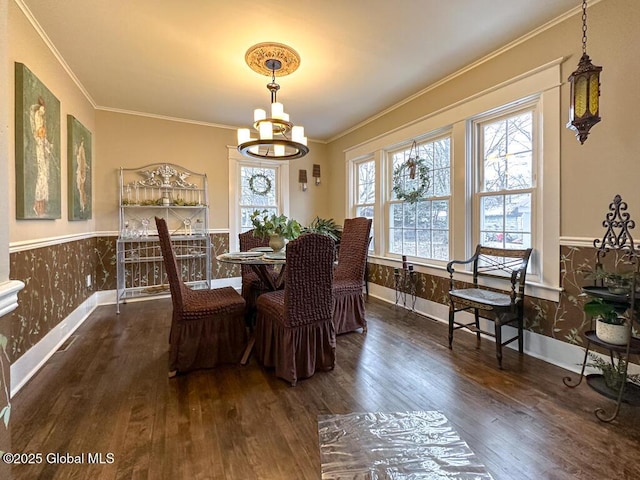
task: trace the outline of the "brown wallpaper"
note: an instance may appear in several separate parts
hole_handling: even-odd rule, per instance
[[[6,348],[12,363],[39,341],[53,328],[73,311],[93,293],[93,289],[86,287],[86,276],[90,274],[94,276],[96,257],[96,239],[92,238],[18,252],[10,253],[10,278],[24,282],[25,286],[18,296],[18,308],[10,314],[11,334]]]
[[[11,362],[15,361],[91,295],[95,291],[116,290],[115,237],[99,237],[25,251],[12,253],[10,257],[11,278],[23,281],[26,287],[19,293],[19,307],[10,314],[6,351]],[[595,252],[594,248],[572,247],[561,247],[560,254],[562,294],[559,303],[528,297],[525,304],[525,325],[528,330],[570,343],[582,344],[581,332],[585,330],[589,322],[581,308],[586,298],[580,296],[580,287],[588,283],[580,272],[593,266]],[[416,292],[418,297],[448,305],[448,278],[437,277],[417,272]],[[212,279],[239,277],[238,266],[216,262],[214,257],[229,250],[228,234],[212,234]],[[369,270],[369,281],[393,289],[394,285],[394,268],[371,263]],[[93,289],[86,288],[85,279],[88,274],[92,274],[94,281]]]
[[[590,281],[585,278],[583,272],[593,267],[595,256],[595,248],[586,247],[561,247],[560,252],[561,276],[560,282],[563,289],[558,303],[542,299],[527,297],[525,303],[525,328],[533,332],[554,338],[569,343],[583,345],[583,339],[580,333],[587,329],[590,321],[583,313],[582,306],[586,299],[581,293],[581,286],[588,285]],[[416,296],[434,302],[448,305],[449,279],[416,272]],[[395,289],[394,268],[376,264],[369,264],[369,281],[388,288]],[[615,262],[615,258],[609,258],[609,262]]]

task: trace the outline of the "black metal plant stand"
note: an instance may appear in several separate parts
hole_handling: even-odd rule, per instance
[[[599,339],[593,329],[584,333],[587,343],[579,380],[575,382],[568,376],[563,379],[564,384],[571,388],[577,387],[582,381],[589,358],[589,352],[594,345],[608,350],[612,368],[617,366],[622,370],[621,380],[618,386],[607,386],[603,375],[591,374],[586,376],[587,384],[597,392],[616,401],[613,412],[608,414],[604,408],[596,408],[594,412],[597,418],[604,422],[610,422],[616,418],[622,402],[632,405],[640,405],[640,386],[627,380],[628,364],[630,356],[640,354],[640,339],[633,337],[633,322],[637,321],[636,302],[636,286],[640,269],[640,253],[636,250],[630,231],[635,227],[635,223],[627,212],[627,203],[623,202],[620,195],[616,195],[603,222],[606,231],[602,239],[593,240],[596,250],[596,271],[602,268],[602,259],[611,251],[616,252],[625,263],[632,266],[633,272],[628,293],[620,294],[611,293],[605,286],[594,286],[584,287],[583,291],[592,297],[598,298],[617,307],[627,308],[628,316],[627,324],[629,339],[626,345],[615,345]]]

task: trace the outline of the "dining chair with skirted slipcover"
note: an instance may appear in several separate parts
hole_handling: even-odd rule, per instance
[[[334,272],[333,290],[334,300],[334,322],[337,334],[347,333],[362,327],[364,333],[368,328],[365,316],[365,299],[363,293],[363,289],[370,237],[372,220],[364,217],[358,217],[349,219],[345,219],[338,254],[338,262]]]
[[[310,377],[317,371],[324,371],[333,369],[335,365],[336,334],[332,319],[333,315],[332,281],[334,253],[334,242],[329,236],[315,233],[306,233],[287,244],[285,279],[284,289],[262,294],[257,299],[257,315],[255,349],[257,361],[266,367],[274,367],[276,376],[285,380],[295,386],[298,379]]]
[[[195,290],[188,287],[182,279],[165,219],[155,217],[166,275],[169,283],[173,309],[169,341],[169,377],[173,376],[177,373],[202,368],[211,368],[223,363],[233,363],[239,361],[246,347],[247,333],[244,320],[245,308],[245,300],[231,287]]]

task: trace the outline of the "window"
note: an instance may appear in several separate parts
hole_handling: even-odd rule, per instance
[[[354,205],[356,217],[364,217],[372,219],[372,234],[374,230],[373,223],[376,196],[375,181],[376,183],[375,164],[375,160],[367,160],[356,164],[355,173],[356,196]],[[369,250],[373,252],[374,246],[372,240],[369,245]]]
[[[534,156],[535,135],[533,107],[498,117],[487,118],[476,123],[477,139],[477,201],[479,217],[477,230],[481,244],[500,248],[527,248],[532,246],[532,220],[536,215],[534,211]]]
[[[242,156],[234,146],[228,146],[229,176],[229,200],[228,207],[229,229],[229,251],[235,251],[239,249],[238,238],[239,234],[252,228],[250,217],[254,210],[266,210],[279,214],[289,215],[289,172],[290,168],[288,162],[264,161],[255,161]],[[221,213],[212,207],[211,211],[214,216]],[[253,179],[253,192],[250,186],[251,179]]]
[[[413,204],[397,199],[390,186],[391,198],[389,202],[389,253],[442,261],[448,260],[450,251],[449,219],[450,215],[451,171],[451,138],[447,136],[416,145],[417,156],[426,161],[430,183],[424,197]],[[389,153],[390,167],[392,172],[409,159],[411,152],[411,147]],[[401,169],[401,179],[407,190],[413,189],[411,185],[418,183],[418,178],[411,179],[409,169]],[[391,175],[390,182],[399,181]]]
[[[528,277],[528,291],[535,297],[555,301],[559,299],[560,265],[557,258],[558,246],[563,241],[560,235],[560,137],[563,127],[560,117],[561,59],[557,59],[434,112],[425,112],[424,116],[345,150],[345,158],[350,188],[347,194],[347,215],[354,214],[359,206],[357,176],[360,163],[375,158],[376,184],[373,209],[376,217],[373,234],[377,244],[373,261],[385,265],[397,265],[400,255],[407,255],[418,271],[442,277],[444,264],[451,258],[469,258],[478,243],[503,248],[533,248]],[[431,183],[429,191],[413,205],[401,201],[393,196],[393,168],[409,157],[412,139],[419,139],[419,157],[427,158]]]
[[[239,193],[240,232],[244,232],[253,228],[250,218],[251,214],[256,210],[266,210],[273,214],[278,214],[277,195],[277,175],[276,168],[272,167],[255,166],[247,165],[240,165],[239,186]]]

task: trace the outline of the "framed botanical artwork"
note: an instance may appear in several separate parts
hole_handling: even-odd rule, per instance
[[[92,145],[91,132],[87,129],[72,115],[67,115],[68,149],[67,163],[68,167],[68,220],[83,220],[90,219],[92,215],[91,169],[92,165]]]
[[[16,170],[16,219],[57,219],[61,217],[60,102],[34,74],[23,64],[15,62],[15,114],[16,150],[15,154]]]

